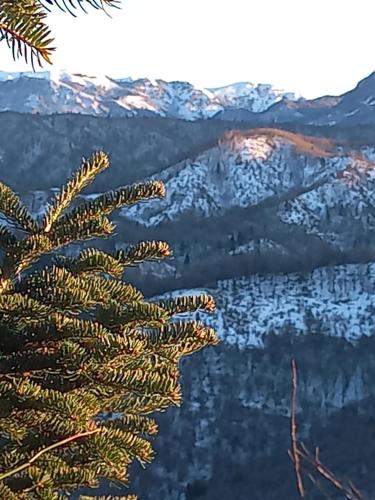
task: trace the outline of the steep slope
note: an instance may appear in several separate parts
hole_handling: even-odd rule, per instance
[[[327,140],[308,137],[275,129],[254,129],[249,131],[227,132],[214,147],[176,165],[169,167],[156,175],[166,183],[167,197],[161,202],[153,202],[124,211],[124,215],[147,226],[158,225],[166,221],[176,220],[186,213],[194,213],[203,217],[222,215],[234,208],[249,208],[278,206],[281,222],[293,224],[306,219],[305,211],[309,211],[313,220],[323,225],[337,210],[345,197],[346,216],[348,211],[352,217],[365,218],[370,224],[372,193],[375,171],[374,164],[360,153],[344,151]],[[303,226],[313,233],[312,222],[306,221]],[[295,205],[297,214],[289,214]]]
[[[191,134],[191,141],[206,128],[223,122],[161,122],[158,130],[147,126],[155,120],[133,119],[128,128],[121,120],[115,127],[110,119],[106,128],[116,140],[103,145],[104,149],[111,148],[113,164],[108,181],[103,175],[92,188],[91,196],[112,186],[147,179],[147,169],[152,167],[156,173],[151,178],[162,179],[166,185],[167,198],[128,208],[119,214],[117,245],[124,245],[148,238],[165,239],[174,247],[174,259],[162,267],[142,266],[140,276],[131,275],[148,295],[170,289],[200,286],[212,281],[262,272],[289,272],[302,269],[306,271],[329,264],[370,261],[375,247],[375,185],[374,148],[368,147],[358,151],[340,147],[332,141],[274,129],[259,129],[227,132],[218,139],[218,129],[212,128],[211,147],[201,146],[196,153],[182,150]],[[65,151],[63,144],[52,133],[50,146],[44,152],[40,146],[30,152],[36,156],[29,168],[25,162],[15,162],[16,168],[8,170],[4,179],[19,190],[23,180],[27,187],[39,182],[38,173],[46,169],[50,162],[56,166],[43,181],[51,185],[60,185],[80,160],[78,141],[75,146],[76,156],[70,161],[72,151]],[[24,194],[31,210],[38,214],[53,193],[49,190],[33,191]],[[95,126],[85,130],[84,135],[101,142],[101,121],[95,118]],[[12,164],[4,146],[3,165]],[[77,125],[73,134],[78,140],[83,129]],[[176,163],[172,160],[180,154],[190,158]],[[177,123],[192,127],[177,133]],[[154,151],[160,146],[158,162],[154,163]],[[50,125],[45,122],[39,133],[44,134]],[[108,249],[115,249],[111,239],[105,243]],[[145,147],[134,149],[134,142]],[[124,163],[134,168],[124,170]],[[176,139],[170,142],[171,133]],[[38,119],[48,121],[48,116]],[[91,118],[79,117],[84,121]]]
[[[118,243],[125,244],[149,237],[165,239],[175,246],[175,258],[163,272],[163,280],[159,280],[159,286],[195,286],[201,283],[204,276],[209,280],[237,276],[241,273],[290,271],[300,269],[311,269],[328,263],[365,262],[371,257],[375,243],[375,182],[374,147],[357,150],[344,149],[328,139],[310,137],[274,129],[255,129],[248,131],[227,132],[210,147],[192,155],[187,159],[160,170],[151,177],[140,176],[137,180],[152,178],[164,180],[166,187],[166,198],[123,209],[118,220],[119,234]],[[27,195],[28,205],[37,214],[52,192],[34,191]],[[142,279],[155,294],[158,271],[148,266]],[[115,163],[111,173],[117,185],[128,181],[120,167]]]
[[[270,85],[257,85],[246,83],[211,90],[197,88],[187,82],[152,80],[146,78],[134,80],[130,79],[115,79],[108,77],[91,76],[61,71],[60,72],[20,73],[0,73],[0,111],[13,111],[28,113],[52,114],[57,113],[76,113],[100,116],[157,116],[189,120],[206,119],[212,117],[227,107],[244,108],[249,111],[258,112],[263,111],[285,96],[295,100],[294,94],[275,89]]]
[[[374,154],[371,148],[357,151],[341,148],[330,141],[272,129],[254,129],[246,132],[228,132],[211,148],[151,176],[165,181],[167,193],[165,199],[124,209],[118,222],[121,233],[134,236],[135,240],[145,238],[150,234],[170,241],[175,249],[175,257],[168,272],[159,282],[152,273],[144,275],[140,282],[152,293],[165,289],[200,285],[214,280],[260,272],[265,273],[289,272],[301,269],[307,271],[329,264],[364,262],[371,260],[375,247],[375,165],[371,159]]]

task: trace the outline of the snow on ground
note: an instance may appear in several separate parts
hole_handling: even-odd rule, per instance
[[[231,255],[250,254],[254,252],[260,253],[263,252],[267,252],[267,250],[274,250],[278,251],[280,255],[287,253],[285,249],[282,245],[278,244],[271,240],[263,238],[252,241],[241,245],[237,245],[235,249],[229,251],[230,256]]]
[[[375,164],[366,159],[354,157],[341,164],[343,168],[339,170],[323,184],[280,205],[279,216],[282,222],[289,224],[297,224],[302,226],[307,233],[318,235],[325,240],[337,244],[342,250],[352,245],[356,234],[351,227],[354,221],[370,229],[375,227],[374,215],[375,199]]]
[[[271,276],[255,276],[233,280],[220,281],[214,289],[203,288],[177,291],[163,295],[163,297],[209,293],[215,298],[217,309],[214,314],[198,313],[193,316],[216,329],[223,342],[243,348],[263,346],[264,340],[270,332],[279,334],[288,329],[303,335],[316,328],[331,336],[343,337],[353,342],[362,336],[369,336],[375,333],[374,319],[375,307],[375,264],[363,264],[321,268],[306,276],[299,274],[282,274]]]

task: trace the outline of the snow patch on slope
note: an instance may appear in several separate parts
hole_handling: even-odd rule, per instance
[[[182,295],[197,295],[205,292],[213,295],[218,306],[215,314],[195,313],[193,318],[202,320],[206,324],[216,329],[221,339],[229,344],[240,348],[251,347],[262,347],[267,334],[272,333],[281,334],[285,329],[300,334],[313,333],[314,326],[328,335],[345,338],[352,342],[363,336],[369,336],[375,333],[373,318],[375,311],[375,264],[362,264],[320,268],[307,275],[295,274],[282,274],[271,276],[255,276],[233,280],[220,281],[214,289],[203,288],[191,290],[182,290],[166,294],[162,297],[174,297]]]
[[[315,234],[326,240],[337,244],[343,251],[355,244],[356,233],[353,229],[354,225],[358,229],[363,228],[367,230],[375,228],[375,163],[363,157],[349,157],[342,165],[343,168],[326,182],[312,190],[287,201],[280,206],[279,213],[281,221],[287,224],[297,224],[302,226],[307,233]]]

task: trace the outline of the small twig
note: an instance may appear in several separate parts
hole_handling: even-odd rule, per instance
[[[309,452],[309,451],[303,443],[298,450],[298,455],[312,466],[314,470],[320,474],[324,478],[337,488],[338,490],[342,491],[345,496],[348,500],[363,500],[363,497],[361,493],[350,481],[346,486],[343,481],[337,478],[331,470],[329,469],[321,462],[319,454],[319,448],[316,448],[315,455]]]
[[[297,429],[296,417],[297,405],[297,384],[298,384],[296,363],[293,358],[291,363],[292,367],[292,387],[291,410],[291,421],[290,425],[291,441],[291,450],[290,455],[294,465],[297,487],[300,498],[305,498],[305,491],[303,482],[301,472],[300,456],[298,452]]]
[[[291,363],[292,371],[291,419],[290,425],[291,443],[291,448],[289,455],[294,465],[297,487],[300,498],[305,498],[305,491],[302,479],[301,466],[301,459],[312,467],[313,472],[305,471],[312,482],[328,499],[331,498],[323,488],[319,481],[313,473],[317,473],[343,493],[347,500],[364,500],[362,493],[357,489],[351,481],[344,481],[337,478],[334,473],[323,464],[320,459],[320,451],[318,447],[315,448],[315,453],[311,453],[304,444],[298,441],[297,436],[297,424],[296,420],[297,404],[297,391],[298,383],[296,362],[293,358]]]
[[[81,438],[86,437],[90,435],[95,434],[103,430],[102,428],[96,428],[96,429],[89,431],[79,433],[64,439],[49,446],[41,450],[37,453],[27,462],[19,466],[0,475],[0,481],[4,480],[4,479],[22,471],[26,469],[31,466],[34,462],[40,458],[40,456],[54,449]]]

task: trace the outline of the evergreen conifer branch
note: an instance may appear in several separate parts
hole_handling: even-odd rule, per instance
[[[39,259],[73,242],[108,236],[115,229],[108,216],[115,210],[136,202],[165,195],[163,183],[155,182],[122,188],[71,209],[76,197],[98,172],[107,167],[107,157],[99,154],[84,162],[82,168],[63,189],[50,208],[41,227],[31,228],[23,239],[18,240],[6,227],[2,232],[5,254],[1,262],[0,293],[0,468],[0,495],[5,494],[11,499],[63,498],[79,486],[95,486],[100,476],[127,484],[129,464],[135,459],[144,465],[153,459],[153,453],[149,438],[157,433],[157,424],[147,415],[181,403],[178,362],[181,357],[218,342],[215,332],[196,321],[176,321],[175,316],[200,309],[210,313],[214,308],[213,298],[205,295],[146,302],[142,293],[121,279],[125,268],[149,260],[158,260],[172,255],[166,242],[143,242],[112,254],[94,249],[83,249],[76,259],[55,255],[55,264],[39,268],[34,267]],[[0,195],[0,206],[8,207],[9,193],[6,189]],[[94,428],[102,431],[81,439],[73,438]],[[11,215],[19,219],[19,212],[12,210]],[[117,417],[104,418],[109,413]]]
[[[115,231],[115,226],[106,216],[99,216],[94,218],[85,220],[79,219],[72,219],[68,218],[62,222],[59,221],[48,234],[53,250],[70,244],[76,242],[88,240],[96,238],[104,238],[110,236]]]
[[[0,211],[4,216],[17,224],[19,228],[23,229],[27,232],[34,232],[38,230],[38,226],[36,222],[31,215],[24,206],[14,191],[9,187],[3,183],[0,182]]]
[[[14,60],[23,57],[27,63],[29,60],[34,68],[35,58],[40,66],[41,64],[41,59],[51,64],[51,54],[55,50],[52,44],[53,40],[46,22],[46,12],[42,5],[36,0],[2,0],[0,4],[0,35],[1,39],[6,41],[7,45],[11,48]]]
[[[114,191],[108,192],[99,196],[94,201],[84,202],[61,218],[57,226],[63,227],[67,224],[80,226],[83,221],[95,220],[99,217],[108,216],[114,211],[123,207],[132,205],[141,201],[146,201],[153,198],[163,198],[165,195],[165,185],[160,181],[153,181],[146,183],[133,185],[124,187]]]
[[[24,58],[27,64],[29,61],[34,69],[36,61],[40,67],[43,61],[51,64],[51,57],[55,49],[52,45],[54,41],[47,23],[46,18],[47,13],[55,6],[68,13],[74,16],[78,8],[85,12],[85,7],[88,6],[103,10],[108,14],[105,7],[119,7],[120,3],[119,0],[1,0],[0,5],[0,40],[4,40],[12,51],[13,59]]]
[[[123,249],[116,252],[115,257],[123,266],[134,266],[146,261],[158,261],[173,255],[168,244],[162,241],[150,241],[144,242],[144,241],[124,249]]]
[[[9,471],[0,474],[0,481],[4,481],[6,478],[19,473],[28,468],[35,462],[44,454],[49,452],[56,448],[61,447],[76,440],[99,433],[103,429],[99,428],[94,429],[83,432],[70,436],[48,446],[39,451],[26,462]]]
[[[83,189],[91,183],[99,173],[103,171],[109,167],[109,158],[104,152],[100,151],[92,155],[92,156],[89,160],[83,159],[81,167],[69,182],[63,188],[54,201],[44,218],[43,224],[44,230],[47,234],[50,231],[53,225],[61,215]],[[98,215],[102,215],[100,212]]]
[[[145,434],[151,436],[155,436],[158,432],[158,428],[157,424],[155,420],[149,417],[137,415],[121,415],[114,418],[111,418],[108,423],[108,426],[112,428],[116,428],[136,433],[137,434]]]
[[[172,315],[196,311],[200,309],[209,312],[213,312],[215,309],[215,303],[212,297],[203,293],[202,295],[190,296],[184,296],[172,298],[171,299],[154,302],[156,304],[160,307],[168,311]]]
[[[15,276],[20,274],[27,269],[43,255],[53,251],[53,245],[49,237],[42,234],[36,233],[16,242],[8,247],[4,260],[4,274],[7,278],[14,279]]]
[[[7,227],[1,226],[0,227],[0,249],[5,250],[10,246],[16,244],[17,240],[15,236]]]
[[[56,264],[69,269],[74,275],[87,274],[107,274],[115,278],[121,278],[125,266],[115,257],[103,251],[91,248],[82,251],[76,259],[69,259],[65,257],[61,257],[56,260]]]
[[[98,9],[105,10],[106,7],[119,7],[119,0],[57,0],[38,0],[48,11],[51,7],[56,6],[61,10],[75,16],[74,10],[80,9],[86,13],[85,6],[89,6]]]

